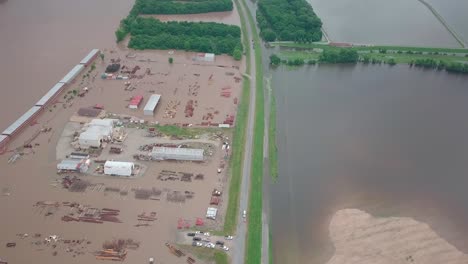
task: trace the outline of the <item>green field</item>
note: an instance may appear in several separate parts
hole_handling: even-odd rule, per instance
[[[244,77],[243,84],[242,97],[239,103],[236,124],[234,130],[232,146],[232,156],[230,162],[231,175],[228,204],[224,225],[224,232],[226,235],[230,235],[234,234],[236,230],[238,209],[239,205],[239,194],[242,177],[242,170],[244,155],[244,150],[246,135],[246,129],[250,98],[250,81]],[[242,40],[246,50],[246,58],[247,62],[250,62],[250,53],[248,47],[248,39],[245,37]],[[242,35],[246,36],[245,19],[242,12],[239,12],[241,20],[241,25]],[[250,64],[247,63],[246,73],[250,75]],[[234,1],[238,10],[240,8],[237,1]]]
[[[366,47],[362,46],[357,46],[349,48],[351,49],[359,51],[365,51],[385,49],[387,50],[402,51],[425,52],[453,53],[463,53],[468,54],[468,49],[456,48],[443,48],[421,47],[399,46],[370,46]],[[271,42],[270,45],[275,46],[287,47],[296,48],[303,48],[310,49],[314,48],[329,49],[337,49],[337,47],[328,46],[326,43],[305,43],[283,42]]]
[[[372,52],[364,50],[359,50],[358,52],[361,59],[367,56],[370,60],[375,59],[384,62],[393,59],[397,63],[402,63],[407,64],[418,59],[431,59],[444,61],[448,63],[451,62],[468,62],[468,58],[467,56],[456,55],[451,55],[455,53],[450,53],[450,55],[435,54],[431,52],[431,54],[427,53],[419,54],[409,54],[401,52],[401,53],[387,51],[386,53],[381,53],[377,50],[372,50]],[[312,50],[285,51],[281,51],[277,54],[282,60],[286,60],[303,59],[307,64],[307,61],[312,60],[318,61],[321,51],[316,48]],[[341,49],[339,48],[326,46],[326,49]],[[467,53],[468,55],[468,50],[465,50]]]
[[[268,148],[269,152],[270,174],[272,178],[276,181],[278,177],[278,159],[277,155],[276,134],[276,101],[273,90],[271,90],[271,98],[270,107],[268,140],[269,147]]]
[[[251,180],[248,216],[248,229],[246,251],[245,263],[253,264],[257,264],[261,263],[262,249],[262,204],[263,194],[262,190],[263,172],[263,155],[264,123],[264,101],[263,78],[263,73],[261,49],[261,43],[256,29],[256,25],[251,13],[247,11],[247,15],[251,28],[255,51],[254,52],[256,67],[255,71],[256,81],[256,98],[255,119],[253,145]],[[241,0],[245,10],[248,10],[245,0]]]

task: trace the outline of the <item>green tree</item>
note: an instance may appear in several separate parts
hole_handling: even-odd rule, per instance
[[[100,55],[101,60],[104,61],[104,57],[105,57],[104,53],[101,52]]]
[[[169,57],[168,62],[171,64],[173,64],[173,60],[174,61],[172,57]]]
[[[276,40],[276,35],[273,30],[269,29],[266,29],[263,33],[263,39],[268,42],[271,42]]]
[[[281,59],[275,54],[271,54],[273,55],[270,55],[270,64],[276,66],[280,64],[281,63]]]
[[[120,42],[126,37],[127,33],[122,27],[119,27],[115,33],[117,39],[117,43]]]
[[[239,49],[235,49],[233,53],[233,58],[238,61],[242,59],[242,51]]]
[[[394,58],[390,58],[387,62],[388,64],[392,66],[397,64],[396,63],[396,62]]]

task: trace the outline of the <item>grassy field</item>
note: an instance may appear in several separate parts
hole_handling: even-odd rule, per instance
[[[468,62],[468,57],[462,56],[451,55],[447,55],[423,54],[412,54],[391,52],[383,53],[375,52],[377,51],[371,53],[369,52],[360,51],[359,54],[361,58],[368,56],[371,60],[374,59],[381,61],[387,61],[393,58],[396,63],[403,63],[407,64],[418,59],[430,59],[439,60],[447,62]],[[321,51],[315,50],[301,50],[299,51],[282,51],[277,54],[282,60],[304,59],[306,62],[310,60],[314,60],[318,61]],[[333,49],[339,49],[338,47]]]
[[[190,252],[199,259],[205,262],[213,263],[213,261],[217,264],[228,264],[229,262],[229,258],[226,252],[220,250],[212,249],[201,247],[194,247],[187,245],[179,245],[180,248],[186,250]]]
[[[237,222],[237,216],[239,204],[239,194],[242,177],[242,170],[244,155],[244,150],[246,135],[246,129],[250,98],[250,81],[244,77],[243,84],[242,97],[239,103],[236,125],[234,131],[233,137],[232,156],[230,161],[231,177],[229,191],[229,199],[223,230],[226,235],[231,235],[235,233]],[[250,53],[248,47],[248,39],[245,37],[243,39],[243,43],[246,48],[247,74],[250,74]],[[242,34],[246,37],[246,26],[245,19],[242,12],[239,12],[241,19],[241,26]],[[240,9],[238,2],[234,1],[238,10]]]
[[[463,53],[468,54],[468,49],[456,48],[443,48],[421,47],[399,46],[372,46],[366,47],[357,46],[349,48],[351,49],[359,51],[367,51],[384,49],[388,50],[401,51],[426,52],[431,52],[431,53],[435,52],[444,53]],[[323,43],[322,44],[316,43],[308,43],[278,42],[271,42],[270,44],[273,46],[277,46],[297,48],[303,48],[310,49],[314,48],[327,49],[336,49],[337,47],[328,46]]]
[[[247,11],[247,15],[251,28],[255,51],[254,53],[256,66],[255,72],[256,80],[256,98],[255,119],[253,145],[251,180],[248,216],[248,228],[245,263],[253,264],[257,264],[261,263],[262,249],[262,204],[263,194],[262,190],[263,170],[263,154],[264,122],[264,101],[263,78],[263,73],[261,47],[261,43],[256,29],[256,25],[251,13]],[[241,0],[245,10],[248,10],[245,0]]]
[[[173,125],[157,125],[152,127],[156,127],[157,131],[163,134],[168,136],[172,136],[184,138],[195,138],[200,135],[206,133],[214,133],[223,130],[219,128],[195,128],[181,127]]]
[[[270,174],[272,178],[276,181],[278,177],[278,159],[277,155],[276,134],[276,101],[273,90],[271,90],[270,114],[269,119],[269,123],[268,142],[269,146],[268,148],[269,152]]]

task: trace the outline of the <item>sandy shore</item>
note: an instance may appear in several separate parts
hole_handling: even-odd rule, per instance
[[[468,256],[443,239],[437,234],[425,223],[419,222],[410,218],[402,217],[390,217],[382,218],[374,217],[367,213],[356,209],[345,209],[337,212],[333,217],[330,224],[329,229],[331,239],[335,247],[335,254],[328,262],[328,264],[350,264],[354,263],[365,264],[393,264],[398,263],[443,264],[455,264],[468,263]]]

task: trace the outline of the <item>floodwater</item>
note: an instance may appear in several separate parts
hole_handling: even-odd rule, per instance
[[[199,14],[174,15],[141,15],[144,16],[148,16],[156,18],[163,22],[172,21],[179,21],[202,22],[214,22],[232,25],[240,26],[240,19],[237,10],[236,5],[233,5],[233,10],[224,12],[215,12]]]
[[[0,132],[32,106],[39,99],[93,48],[107,49],[115,47],[115,29],[119,26],[119,21],[127,15],[134,1],[130,0],[83,0],[79,1],[67,0],[45,0],[41,1],[27,0],[0,1],[0,72],[1,88],[0,105]]]
[[[274,263],[326,263],[334,251],[328,235],[328,228],[331,217],[337,211],[344,208],[358,208],[377,216],[406,216],[427,223],[442,237],[462,251],[468,252],[468,214],[467,205],[468,167],[468,77],[429,70],[411,69],[406,66],[330,66],[324,65],[289,70],[283,66],[273,71],[272,83],[275,90],[277,102],[277,133],[279,161],[279,181],[270,186],[271,223]]]
[[[449,47],[459,47],[459,45],[453,37],[428,9],[417,0],[396,0],[392,1],[382,0],[365,1],[341,0],[330,1],[324,0],[308,0],[318,15],[324,23],[324,27],[332,41],[337,42],[347,42],[365,44],[403,45],[418,46]],[[445,1],[432,0],[441,2],[441,5],[446,5]],[[464,11],[459,10],[460,14]],[[466,16],[462,19],[466,20]]]

